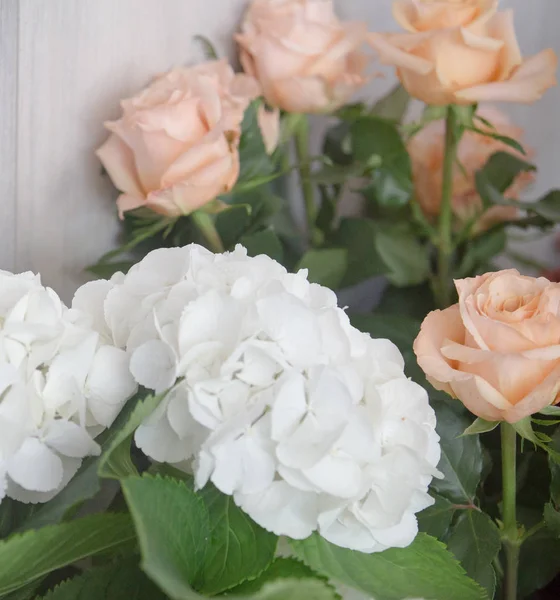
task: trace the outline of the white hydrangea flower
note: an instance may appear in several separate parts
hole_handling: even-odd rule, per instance
[[[135,392],[136,384],[130,374],[125,350],[115,348],[93,328],[94,316],[78,310],[68,310],[52,290],[41,285],[40,277],[31,273],[15,274],[0,271],[0,502],[5,495],[24,502],[41,502],[49,500],[65,486],[78,469],[84,456],[99,454],[100,448],[93,438],[113,421],[125,402]]]
[[[187,247],[155,250],[127,274],[78,293],[84,300],[89,294],[92,306],[104,297],[104,318],[115,345],[125,345],[131,355],[131,370],[138,383],[159,393],[171,389],[158,408],[135,433],[136,444],[152,459],[184,466],[190,460],[199,489],[210,480],[258,523],[277,534],[302,540],[316,530],[332,543],[368,553],[410,544],[418,531],[415,514],[433,503],[427,491],[440,457],[439,439],[435,431],[435,417],[424,390],[404,376],[401,352],[388,340],[375,340],[353,328],[332,291],[308,282],[305,271],[293,275],[267,256],[249,258],[244,248],[217,256],[195,244]]]

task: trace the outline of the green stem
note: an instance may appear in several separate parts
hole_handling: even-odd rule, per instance
[[[516,463],[517,447],[516,430],[509,424],[504,422],[501,426],[502,470],[502,478],[503,496],[502,505],[503,541],[506,558],[504,589],[504,600],[517,600],[517,585],[520,539],[516,516]]]
[[[456,134],[456,117],[453,105],[448,105],[447,112],[445,134],[445,141],[441,203],[439,220],[438,285],[438,303],[442,309],[449,306],[451,302],[450,264],[453,251],[452,226],[453,170],[456,157],[458,141]]]
[[[191,217],[194,223],[201,233],[208,244],[210,250],[216,253],[222,253],[225,249],[220,236],[215,226],[213,218],[207,213],[201,210],[199,210],[192,213]]]
[[[308,234],[312,245],[315,243],[316,229],[317,207],[315,201],[314,189],[313,184],[310,179],[311,172],[310,167],[309,140],[309,121],[307,115],[302,115],[295,132],[295,144],[297,159],[299,165],[300,177],[306,213]]]

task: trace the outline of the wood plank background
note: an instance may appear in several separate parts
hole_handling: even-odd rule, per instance
[[[31,269],[43,273],[43,280],[68,300],[77,286],[86,279],[82,269],[114,245],[118,229],[111,186],[102,176],[94,151],[106,137],[101,122],[119,116],[118,100],[140,89],[155,74],[175,65],[197,61],[203,57],[192,37],[199,33],[211,39],[221,53],[235,54],[231,39],[248,0],[0,0],[0,267],[12,270]],[[516,122],[527,128],[528,141],[538,149],[540,173],[537,191],[560,185],[559,161],[560,151],[560,89],[555,89],[535,107],[508,107]],[[560,52],[560,4],[557,0],[502,0],[502,7],[514,7],[520,42],[526,54],[551,46]],[[371,30],[394,29],[390,13],[391,0],[338,0],[341,17],[366,20]],[[375,96],[392,84],[390,79],[375,82],[368,93]],[[550,254],[549,242],[535,246],[538,253]]]

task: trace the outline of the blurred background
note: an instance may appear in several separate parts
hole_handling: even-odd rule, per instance
[[[94,151],[106,138],[102,123],[119,115],[119,101],[142,88],[154,75],[179,64],[191,64],[204,58],[201,47],[192,39],[198,34],[209,38],[221,55],[237,56],[232,40],[248,0],[0,0],[0,199],[2,210],[0,221],[0,268],[18,271],[29,269],[43,273],[43,280],[69,301],[76,287],[88,279],[82,270],[115,245],[119,228],[114,204],[115,192],[109,180],[103,177]],[[534,106],[504,106],[514,123],[526,129],[526,142],[536,150],[539,173],[530,197],[560,185],[560,88],[555,88]],[[514,8],[518,38],[524,54],[531,54],[550,46],[560,54],[560,2],[556,0],[501,0],[501,8]],[[373,32],[396,29],[391,16],[391,0],[337,0],[340,17],[364,20]],[[551,238],[532,240],[531,251],[540,261],[560,265],[560,255],[556,255]],[[395,83],[391,75],[375,80],[360,97],[375,99]],[[322,127],[320,118],[314,126]]]

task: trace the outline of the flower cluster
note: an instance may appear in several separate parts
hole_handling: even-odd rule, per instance
[[[111,424],[128,398],[135,392],[136,384],[129,372],[127,354],[109,343],[95,330],[91,316],[78,309],[68,310],[52,290],[42,286],[39,277],[31,273],[16,275],[0,271],[0,448],[0,500],[6,496],[25,502],[42,502],[50,499],[65,486],[77,470],[85,456],[99,454],[99,447],[94,439],[103,429]]]
[[[334,544],[368,552],[409,545],[418,531],[415,513],[433,503],[427,491],[440,455],[434,415],[424,390],[404,376],[402,355],[390,341],[371,338],[352,327],[331,290],[308,282],[305,271],[290,275],[281,265],[264,255],[250,259],[242,246],[230,253],[216,255],[196,245],[153,251],[125,275],[87,284],[77,296],[91,307],[103,300],[99,310],[116,346],[126,346],[131,356],[130,369],[138,383],[159,393],[167,392],[158,408],[136,432],[135,442],[151,459],[187,467],[191,462],[198,488],[210,481],[266,529],[300,540],[317,530]]]

